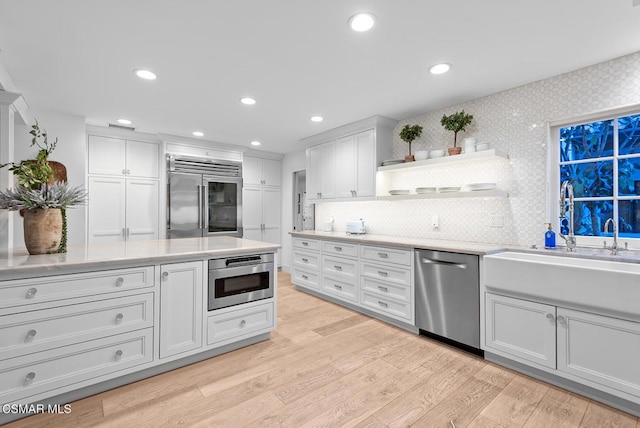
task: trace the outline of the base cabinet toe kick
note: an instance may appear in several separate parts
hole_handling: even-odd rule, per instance
[[[99,271],[44,275],[38,277],[0,281],[0,400],[0,424],[39,412],[69,409],[66,403],[94,394],[265,340],[276,327],[276,296],[213,310],[208,309],[207,265],[209,258],[175,263],[158,263],[137,267],[106,269]],[[273,283],[278,283],[273,271]]]

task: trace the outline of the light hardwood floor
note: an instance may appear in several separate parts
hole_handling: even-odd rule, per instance
[[[278,327],[271,340],[72,403],[72,412],[68,415],[37,415],[12,423],[9,427],[70,426],[148,427],[176,426],[267,427],[341,426],[375,427],[618,427],[640,428],[637,418],[585,398],[502,368],[476,357],[423,337],[417,336],[341,307],[295,290],[287,273],[281,273],[278,286]]]

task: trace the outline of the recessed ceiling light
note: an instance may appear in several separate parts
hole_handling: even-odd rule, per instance
[[[368,13],[360,13],[351,17],[348,22],[353,31],[362,32],[370,30],[374,26],[375,22],[375,15]]]
[[[191,133],[193,134],[191,135],[197,136],[195,137],[200,137],[204,136],[204,133],[200,131],[195,131]]]
[[[252,105],[256,104],[256,100],[252,98],[248,97],[244,97],[240,99],[241,103],[242,103],[246,105]]]
[[[261,144],[261,142],[259,141],[251,141],[251,145],[256,146],[262,145]]]
[[[436,64],[430,67],[429,70],[431,74],[435,74],[436,75],[445,73],[449,71],[451,67],[451,65],[447,63],[439,63],[441,64]]]
[[[312,116],[310,119],[311,121],[316,122],[321,122],[323,121],[323,117],[321,116]]]
[[[132,121],[127,119],[121,118],[122,119],[117,119],[117,122],[124,125],[128,125],[132,124]]]
[[[154,80],[157,78],[156,74],[149,70],[143,69],[139,69],[135,70],[136,75],[141,78],[147,80]]]

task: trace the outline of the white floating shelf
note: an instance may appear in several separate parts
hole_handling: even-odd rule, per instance
[[[494,149],[490,149],[471,153],[430,159],[385,166],[378,167],[379,172],[406,170],[423,167],[440,166],[479,160],[499,158],[507,159],[509,158],[507,153]]]
[[[508,192],[503,190],[495,189],[494,190],[476,191],[449,192],[441,193],[433,192],[435,193],[398,195],[378,196],[376,200],[395,200],[418,199],[433,199],[456,198],[467,198],[490,197],[508,197]]]

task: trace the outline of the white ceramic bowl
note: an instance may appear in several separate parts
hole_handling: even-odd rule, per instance
[[[416,151],[415,154],[415,159],[418,160],[423,160],[428,159],[429,155],[429,153],[428,151],[424,151],[420,150],[422,151]]]
[[[490,146],[489,143],[483,142],[481,143],[477,143],[476,148],[477,151],[481,151],[489,149]]]
[[[477,138],[465,138],[464,141],[465,146],[472,146],[476,145],[477,141]]]
[[[430,157],[432,158],[436,158],[443,157],[445,153],[446,152],[442,149],[437,149],[439,150],[434,150],[430,151]]]

